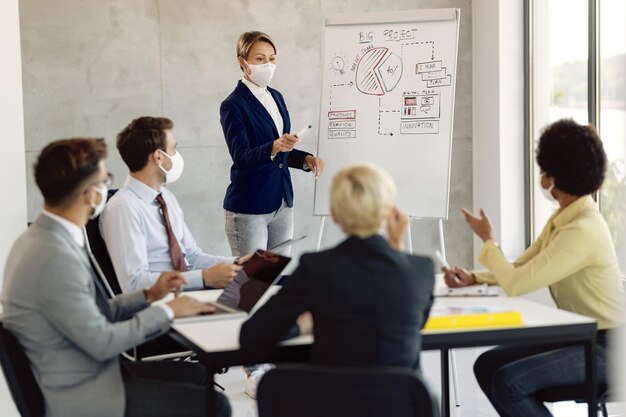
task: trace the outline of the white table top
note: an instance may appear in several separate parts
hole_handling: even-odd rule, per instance
[[[498,297],[437,297],[434,304],[434,308],[447,307],[464,307],[483,306],[520,311],[524,325],[511,327],[508,328],[533,328],[595,323],[593,319],[544,305],[518,297],[507,297],[503,295]],[[204,320],[196,318],[189,321],[175,321],[173,325],[174,329],[208,353],[230,351],[239,349],[238,341],[240,328],[246,317],[232,317],[224,316],[220,319]],[[486,332],[505,329],[508,327],[500,326],[496,328],[479,328],[430,330],[421,332],[424,336],[468,332]],[[202,301],[214,301],[219,295],[222,290],[210,290],[186,293],[186,294]],[[309,344],[313,341],[312,336],[302,336],[282,343],[286,345]]]

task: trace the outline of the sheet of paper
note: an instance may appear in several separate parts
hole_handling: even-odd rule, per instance
[[[435,297],[491,297],[498,296],[502,294],[501,288],[497,286],[475,285],[458,288],[449,288],[443,283],[438,283],[435,287],[434,294]]]

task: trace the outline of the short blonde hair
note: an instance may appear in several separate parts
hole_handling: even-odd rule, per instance
[[[384,170],[370,163],[356,165],[340,170],[333,179],[331,187],[331,207],[334,217],[345,233],[364,238],[380,232],[383,222],[387,218],[395,203],[396,195],[396,186],[391,176]]]
[[[250,50],[255,43],[260,41],[269,43],[273,48],[276,53],[276,47],[270,36],[265,33],[258,31],[249,31],[251,32],[246,32],[240,35],[237,44],[236,52],[237,54],[237,58],[241,57],[247,60]]]

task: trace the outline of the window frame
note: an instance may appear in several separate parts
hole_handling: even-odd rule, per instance
[[[527,247],[535,240],[535,185],[534,176],[535,172],[534,159],[535,150],[534,117],[535,106],[534,101],[534,76],[533,72],[534,64],[534,3],[541,0],[524,0],[524,49],[524,149],[525,167],[524,171],[525,185],[525,199],[526,203],[525,212],[525,243]],[[600,41],[600,0],[588,0],[588,42],[587,95],[588,123],[596,127],[600,132],[600,102],[601,98],[600,79],[601,70]],[[602,210],[601,192],[593,194],[594,199]]]

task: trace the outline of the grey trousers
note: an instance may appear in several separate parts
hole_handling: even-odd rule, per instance
[[[236,213],[225,210],[225,231],[231,248],[232,256],[241,256],[255,251],[259,249],[267,249],[293,238],[294,226],[293,208],[289,208],[283,200],[281,207],[276,211],[271,213],[255,215]],[[284,255],[288,255],[290,251],[290,246],[278,251]]]
[[[256,215],[244,214],[225,211],[225,230],[231,248],[232,256],[240,256],[254,252],[259,249],[267,249],[293,238],[294,228],[294,223],[293,208],[289,208],[283,199],[283,202],[278,210],[272,213]],[[262,365],[244,366],[243,370],[249,375],[253,372],[261,369],[266,370],[271,367],[266,364]],[[287,256],[290,252],[291,248],[290,246],[277,251],[281,254]]]

